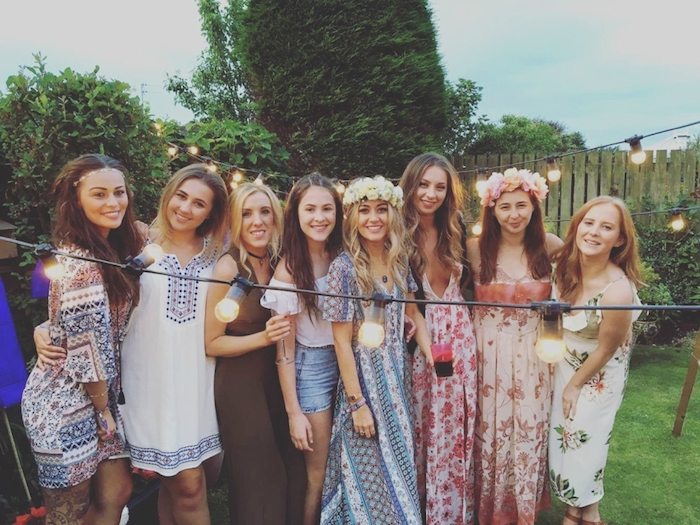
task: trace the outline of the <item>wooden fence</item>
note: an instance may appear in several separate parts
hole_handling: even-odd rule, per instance
[[[543,210],[553,233],[564,236],[569,219],[578,208],[589,199],[599,195],[610,195],[620,197],[628,203],[632,211],[641,211],[651,206],[655,209],[667,209],[668,201],[675,202],[679,196],[687,196],[700,189],[700,163],[694,151],[671,151],[670,155],[664,150],[653,152],[648,150],[646,161],[640,165],[633,164],[628,158],[628,152],[604,150],[578,154],[557,159],[562,175],[558,182],[549,182],[549,194],[543,205]],[[500,154],[458,157],[452,159],[457,171],[485,168],[489,176],[495,166],[509,166],[515,163],[526,162],[518,168],[526,168],[546,176],[547,169],[545,161],[533,162],[537,157],[533,154]],[[478,179],[477,172],[459,174],[470,194],[476,195],[475,184]],[[648,217],[638,218],[648,223],[652,219]],[[501,172],[508,168],[504,167],[497,170]]]

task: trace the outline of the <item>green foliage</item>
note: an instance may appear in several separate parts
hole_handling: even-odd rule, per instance
[[[226,7],[221,7],[217,0],[199,0],[199,11],[202,24],[202,32],[208,44],[208,48],[203,54],[190,82],[177,75],[168,78],[167,89],[175,94],[178,102],[190,110],[200,119],[232,119],[248,122],[252,120],[253,115],[247,90],[245,76],[238,59],[237,38],[239,30],[239,23],[245,4],[245,0],[228,0]]]
[[[473,80],[460,79],[455,84],[447,83],[448,111],[448,127],[445,141],[444,150],[448,155],[464,155],[473,143],[481,126],[485,124],[487,119],[484,115],[475,120],[477,108],[482,98],[482,87],[477,85]]]
[[[562,123],[511,115],[504,115],[498,123],[483,122],[478,125],[477,138],[469,149],[469,154],[526,153],[536,153],[540,155],[547,155],[582,149],[586,147],[584,138],[580,132],[567,133],[566,128]]]
[[[419,153],[438,148],[447,123],[444,73],[439,61],[434,30],[426,0],[396,0],[381,2],[366,0],[329,1],[307,0],[292,2],[277,0],[250,0],[241,26],[240,43],[241,62],[249,75],[251,92],[258,106],[260,122],[277,135],[291,155],[290,166],[296,175],[317,170],[329,175],[347,177],[379,173],[399,176],[409,159]]]

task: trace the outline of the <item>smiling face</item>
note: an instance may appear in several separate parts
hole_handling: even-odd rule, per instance
[[[336,205],[333,197],[327,189],[319,186],[310,186],[306,191],[299,202],[298,211],[298,217],[301,229],[308,240],[325,243],[336,225]]]
[[[95,225],[105,238],[109,235],[110,231],[119,227],[124,217],[128,204],[128,196],[123,175],[120,171],[112,169],[98,171],[86,177],[80,182],[78,190],[78,201],[88,221]]]
[[[619,209],[612,203],[601,203],[590,208],[579,224],[576,231],[576,246],[584,256],[599,256],[603,255],[608,258],[613,248],[620,246],[624,243],[624,238],[621,234],[621,219]]]
[[[439,166],[430,166],[424,172],[412,199],[412,203],[420,215],[433,215],[440,207],[444,202],[447,195],[449,181],[447,172]]]
[[[272,238],[274,226],[274,215],[269,197],[263,192],[258,191],[248,196],[243,203],[242,209],[241,226],[241,242],[246,250],[260,256],[264,255]]]
[[[204,182],[198,179],[192,178],[186,180],[177,188],[167,204],[167,211],[166,216],[169,224],[173,232],[188,232],[195,231],[208,217],[211,212],[214,199],[214,193],[210,187]]]
[[[386,201],[378,200],[362,201],[358,207],[358,234],[369,243],[383,243],[388,235],[389,211],[389,205]]]
[[[496,202],[493,211],[496,218],[501,228],[501,232],[513,234],[524,234],[527,227],[530,222],[534,209],[529,193],[519,189],[511,192],[503,193]]]

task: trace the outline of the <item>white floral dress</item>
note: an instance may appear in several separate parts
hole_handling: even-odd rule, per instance
[[[562,404],[562,392],[572,377],[590,355],[597,350],[599,325],[603,315],[600,310],[583,310],[573,315],[565,315],[563,321],[567,352],[564,359],[558,363],[555,369],[549,452],[550,482],[555,495],[566,504],[576,507],[584,507],[599,501],[604,496],[603,483],[604,473],[615,416],[621,404],[629,370],[631,338],[631,328],[625,341],[601,370],[584,385],[577,403],[575,417],[564,418]],[[587,303],[597,306],[609,285]],[[633,316],[634,321],[639,315],[640,311],[636,310]],[[635,304],[640,304],[635,290]]]

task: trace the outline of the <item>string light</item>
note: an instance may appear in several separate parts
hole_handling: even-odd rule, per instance
[[[685,228],[686,224],[683,218],[682,213],[680,209],[671,210],[672,219],[670,224],[672,229],[677,232],[681,231]]]
[[[483,230],[481,221],[476,221],[473,225],[471,229],[472,234],[476,236],[481,235],[481,234]]]
[[[262,186],[264,183],[263,172],[260,172],[254,181],[254,184],[258,186]]]
[[[144,248],[142,252],[134,258],[128,257],[125,264],[125,270],[133,275],[140,276],[144,269],[161,260],[164,256],[164,252],[160,245],[153,243],[149,243]]]
[[[384,294],[375,294],[372,299],[372,302],[365,313],[365,319],[358,332],[358,339],[361,344],[371,349],[378,348],[383,343],[385,336],[385,309],[386,303],[392,298]]]
[[[239,183],[242,182],[243,178],[243,175],[238,168],[235,168],[235,170],[233,174],[232,179],[235,183]]]
[[[343,195],[345,191],[345,187],[342,182],[338,181],[336,181],[335,186],[335,188],[338,194],[341,196]]]
[[[42,263],[46,277],[53,281],[61,279],[65,274],[65,267],[58,261],[54,252],[54,248],[51,244],[45,243],[47,244],[40,244],[36,246],[33,253]]]
[[[554,182],[561,180],[561,172],[557,164],[556,157],[551,156],[546,159],[547,165],[547,177],[549,181]]]
[[[230,184],[231,189],[233,190],[237,189],[239,185],[238,182],[234,181],[233,180]]]
[[[188,148],[188,152],[192,155],[197,155],[199,151],[199,149],[197,146],[193,145]]]
[[[479,197],[482,197],[486,189],[487,181],[486,170],[483,168],[478,168],[478,173],[476,185],[476,190]]]
[[[176,156],[180,149],[175,146],[170,146],[167,151],[168,151],[168,154],[173,157]]]
[[[633,163],[638,164],[642,164],[646,159],[646,153],[641,146],[641,142],[642,136],[636,135],[632,137],[625,140],[629,145],[631,154],[630,157]]]
[[[237,274],[229,290],[224,298],[218,302],[215,308],[215,316],[221,322],[226,323],[230,323],[238,317],[241,303],[253,287],[253,283]]]
[[[554,301],[546,301],[538,303],[532,303],[532,308],[537,310],[540,314],[539,329],[539,333],[535,348],[535,352],[540,359],[547,363],[557,363],[563,359],[567,350],[566,346],[563,340],[563,331],[562,314],[566,311],[570,311],[570,305],[566,303],[561,303]]]
[[[218,167],[215,163],[209,162],[207,165],[207,170],[212,173],[216,173],[218,169]]]

